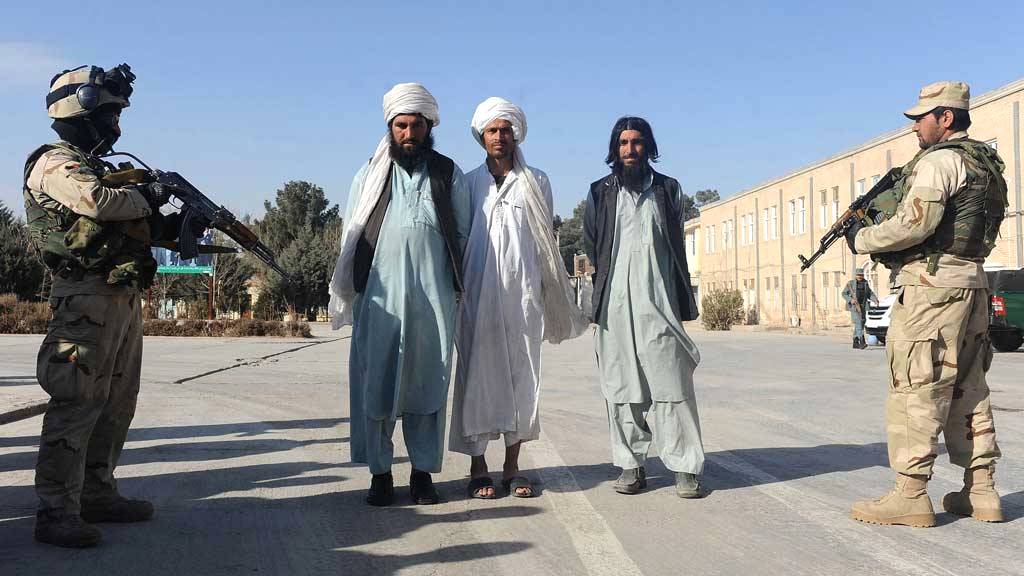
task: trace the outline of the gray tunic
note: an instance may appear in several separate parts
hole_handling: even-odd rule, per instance
[[[603,307],[605,311],[596,331],[595,344],[601,375],[603,395],[610,403],[678,402],[693,399],[693,372],[700,360],[699,351],[678,322],[677,297],[678,286],[673,273],[673,262],[665,229],[665,216],[658,211],[649,177],[644,190],[637,196],[620,187],[612,254],[612,263]]]

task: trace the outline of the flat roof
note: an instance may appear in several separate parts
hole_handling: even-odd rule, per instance
[[[912,124],[908,124],[900,128],[886,132],[866,142],[784,175],[761,183],[755,186],[699,208],[702,212],[706,208],[716,207],[741,198],[750,194],[834,162],[903,136],[912,131]],[[971,99],[971,108],[975,109],[998,99],[1020,91],[1024,91],[1024,77],[998,88],[977,96]]]

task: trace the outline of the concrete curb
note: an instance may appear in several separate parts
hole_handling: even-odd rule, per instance
[[[38,400],[14,405],[12,408],[0,412],[0,425],[6,424],[29,418],[44,413],[48,404],[48,400]]]

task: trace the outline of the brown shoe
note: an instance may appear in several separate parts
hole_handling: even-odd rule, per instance
[[[851,517],[857,521],[883,525],[906,525],[916,527],[931,527],[935,525],[935,517],[933,507],[926,491],[927,476],[914,476],[899,474],[893,491],[879,499],[875,500],[858,501],[852,506]]]
[[[97,546],[102,541],[102,531],[88,524],[78,514],[67,514],[60,510],[42,510],[37,513],[37,518],[34,533],[34,539],[40,542],[68,548],[83,548]]]
[[[966,469],[964,475],[964,486],[960,491],[946,494],[942,501],[943,509],[949,513],[961,516],[967,516],[987,522],[1000,522],[1004,521],[999,495],[994,486],[994,465],[990,465]]]

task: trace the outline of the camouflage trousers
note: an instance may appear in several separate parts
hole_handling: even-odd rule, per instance
[[[942,431],[951,463],[966,468],[987,465],[1000,457],[985,374],[991,365],[992,356],[988,332],[988,289],[938,288],[919,286],[904,286],[892,310],[886,345],[891,377],[886,413],[889,458],[891,467],[901,474],[930,476],[937,453],[937,437]]]
[[[113,497],[118,491],[113,474],[135,411],[140,379],[143,339],[140,301],[137,293],[127,292],[115,295],[74,295],[50,298],[53,317],[37,358],[37,379],[51,397],[43,421],[35,482],[40,509],[59,509],[72,513],[80,512],[82,501],[96,501]]]

